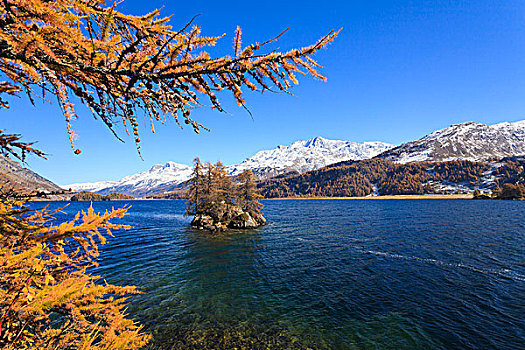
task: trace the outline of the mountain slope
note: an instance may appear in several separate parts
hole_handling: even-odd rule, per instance
[[[234,176],[239,174],[246,169],[251,169],[261,179],[289,172],[304,172],[342,161],[366,159],[377,155],[384,151],[393,147],[393,145],[381,142],[369,142],[361,143],[346,141],[327,140],[321,137],[317,137],[306,141],[298,141],[289,146],[280,146],[272,150],[261,151],[252,157],[237,165],[230,166],[226,168],[229,174]],[[128,176],[117,182],[105,181],[90,183],[79,183],[63,186],[78,191],[82,190],[106,194],[117,192],[138,197],[168,192],[180,189],[181,185],[191,177],[192,167],[171,162],[161,165],[155,165],[148,171]]]
[[[330,140],[320,137],[316,137],[309,140],[303,140],[295,142],[289,146],[279,146],[274,149],[261,151],[237,165],[227,167],[231,175],[237,175],[246,169],[251,169],[259,179],[269,178],[277,175],[289,172],[297,172],[302,173],[321,168],[325,166],[343,161],[352,160],[358,160],[371,158],[395,146],[381,142],[369,142],[359,143],[350,141]]]
[[[471,193],[477,190],[491,191],[507,183],[514,184],[525,183],[525,157],[509,157],[501,160],[497,163],[487,162],[476,162],[461,160],[442,162],[426,162],[396,163],[389,160],[377,158],[359,161],[351,161],[343,162],[305,173],[278,177],[259,182],[258,186],[264,198],[309,197],[348,197],[378,195],[399,195],[461,193]]]
[[[405,163],[417,161],[436,161],[459,160],[484,161],[491,159],[516,156],[525,154],[525,120],[513,123],[508,122],[492,125],[470,122],[453,125],[447,128],[436,131],[418,140],[406,143],[380,154],[378,158],[388,159],[400,163]]]
[[[163,165],[159,164],[154,166],[147,171],[122,178],[119,182],[111,184],[108,187],[100,188],[91,191],[106,195],[115,192],[140,197],[152,194],[165,192],[174,190],[182,183],[186,181],[190,178],[192,171],[192,167],[170,161]],[[99,181],[98,185],[102,184]]]
[[[0,183],[7,183],[7,186],[12,188],[18,192],[28,193],[41,192],[51,193],[54,192],[61,192],[64,190],[49,180],[24,167],[18,162],[4,156],[0,155]]]

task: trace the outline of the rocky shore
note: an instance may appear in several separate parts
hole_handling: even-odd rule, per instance
[[[266,219],[262,216],[264,215],[242,210],[238,205],[220,203],[211,203],[195,215],[190,225],[195,228],[216,232],[226,231],[228,229],[253,229],[262,226],[266,224]]]

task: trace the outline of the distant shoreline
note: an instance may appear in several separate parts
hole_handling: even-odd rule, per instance
[[[261,200],[381,200],[404,199],[410,200],[411,199],[472,199],[474,194],[430,194],[428,195],[396,195],[349,197],[296,197],[274,198],[264,198]],[[134,199],[116,200],[117,201],[147,201],[180,200],[184,199],[149,198],[142,198],[138,197]],[[62,201],[71,202],[71,199],[59,198],[35,198],[30,200],[35,202],[44,201]],[[78,202],[90,202],[90,200],[84,200]]]
[[[393,195],[377,196],[355,197],[295,197],[277,198],[263,199],[266,200],[325,200],[329,199],[344,200],[380,200],[403,199],[472,199],[474,194],[430,194],[428,195]]]

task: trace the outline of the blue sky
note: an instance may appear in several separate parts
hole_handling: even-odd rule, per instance
[[[211,52],[216,55],[231,54],[234,29],[239,24],[243,29],[243,44],[269,39],[287,28],[291,28],[277,45],[282,50],[309,45],[332,29],[344,28],[335,42],[316,56],[328,78],[326,83],[309,78],[300,78],[300,85],[291,89],[294,95],[246,93],[246,99],[254,120],[227,97],[223,100],[229,115],[204,109],[194,112],[193,116],[212,130],[196,135],[189,129],[180,130],[173,122],[158,126],[154,135],[145,127],[142,131],[142,161],[130,139],[124,144],[118,142],[104,126],[84,109],[78,108],[80,118],[72,124],[78,135],[77,145],[84,152],[76,157],[69,146],[64,119],[56,103],[38,103],[35,108],[23,97],[11,100],[11,110],[0,110],[1,128],[10,132],[21,133],[27,141],[38,140],[38,146],[49,154],[49,160],[29,159],[28,167],[59,184],[119,179],[124,176],[149,169],[153,164],[171,161],[189,164],[196,155],[206,160],[221,160],[227,164],[237,163],[259,151],[317,136],[356,141],[383,141],[397,144],[419,138],[437,129],[465,121],[492,123],[525,119],[525,2],[521,1],[314,1],[205,1],[179,2],[126,0],[118,7],[123,12],[139,14],[164,6],[163,14],[174,14],[172,22],[175,28],[181,27],[196,14],[200,14],[197,20],[205,35],[227,34]]]

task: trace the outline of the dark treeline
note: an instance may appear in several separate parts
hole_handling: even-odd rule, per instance
[[[513,184],[509,183],[505,183],[502,187],[494,191],[493,195],[495,199],[516,200],[520,200],[525,199],[525,186],[523,183]]]
[[[327,167],[302,174],[294,174],[290,176],[270,179],[258,183],[262,195],[266,198],[307,197],[342,197],[365,196],[372,194],[375,186],[378,195],[400,195],[440,193],[439,187],[435,186],[437,184],[458,183],[476,186],[485,172],[491,171],[492,165],[485,163],[465,161],[431,162],[419,162],[404,164],[398,164],[388,160],[378,159],[342,162]],[[519,165],[507,163],[510,167],[500,170],[511,175],[519,172]],[[520,171],[523,172],[523,165]]]

